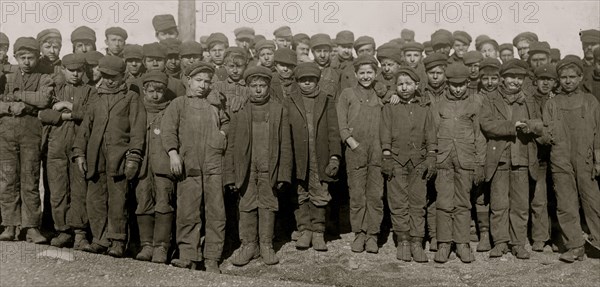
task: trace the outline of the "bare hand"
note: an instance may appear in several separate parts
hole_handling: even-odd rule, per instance
[[[390,98],[390,103],[394,105],[396,105],[396,104],[400,103],[400,98],[397,94],[393,94]]]
[[[61,111],[65,109],[72,111],[73,107],[73,104],[67,101],[62,101],[53,105],[52,109],[57,111]]]
[[[179,154],[175,151],[171,151],[170,153],[169,151],[170,161],[170,168],[172,173],[177,177],[178,177],[182,176],[183,172],[183,162]]]

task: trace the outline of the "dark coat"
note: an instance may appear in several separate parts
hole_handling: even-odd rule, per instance
[[[232,114],[230,122],[228,138],[228,146],[225,155],[225,162],[224,185],[233,184],[240,189],[247,181],[250,175],[250,171],[252,155],[252,121],[251,104],[247,104],[239,111]],[[269,171],[271,186],[275,187],[278,182],[291,182],[292,164],[293,159],[291,147],[291,143],[290,126],[288,120],[288,113],[283,104],[274,99],[270,99],[269,106],[269,135],[270,139],[268,148],[269,160]]]
[[[313,118],[315,130],[315,139],[319,176],[322,181],[332,182],[336,180],[325,175],[325,169],[328,164],[330,157],[335,156],[341,159],[341,140],[339,134],[337,115],[335,103],[335,95],[322,89],[316,98]],[[296,178],[302,180],[307,180],[309,164],[309,134],[308,127],[306,123],[306,114],[302,97],[300,93],[299,88],[295,88],[290,98],[286,99],[285,103],[288,109],[294,155],[294,160],[296,171]]]
[[[485,167],[485,175],[487,181],[491,180],[497,168],[503,152],[508,144],[516,138],[517,134],[515,127],[515,121],[508,117],[505,101],[499,91],[497,90],[488,94],[484,100],[481,112],[480,122],[482,131],[488,140],[487,143]],[[528,161],[529,173],[534,180],[537,180],[538,168],[539,164],[537,158],[537,146],[534,135],[525,136],[528,153]],[[526,97],[525,104],[527,110],[528,118],[523,120],[536,120],[541,122],[541,118],[540,109],[532,97]]]

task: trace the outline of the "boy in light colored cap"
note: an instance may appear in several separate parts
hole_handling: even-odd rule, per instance
[[[123,28],[119,27],[111,27],[105,30],[105,37],[106,35],[105,43],[107,46],[106,51],[106,55],[112,55],[117,56],[121,58],[123,57],[122,53],[128,37],[127,32]]]
[[[276,44],[278,49],[281,48],[291,48],[293,35],[290,27],[288,26],[284,26],[277,28],[273,33],[274,37],[274,41]]]
[[[173,15],[169,14],[163,14],[159,15],[155,15],[152,20],[152,24],[155,30],[155,36],[158,42],[168,39],[174,39],[178,38],[179,34],[178,28]]]
[[[463,55],[467,52],[472,41],[472,37],[464,31],[454,31],[452,35],[454,39],[454,42],[452,46],[454,53],[450,56],[449,61],[450,63],[455,62],[463,62]]]
[[[96,51],[96,35],[94,30],[86,26],[80,26],[74,30],[71,34],[71,40],[73,48],[73,53],[84,53],[92,51]]]
[[[375,56],[376,46],[375,42],[373,38],[369,36],[360,36],[355,40],[354,44],[354,48],[357,55],[358,56],[365,54],[368,55]]]
[[[523,32],[514,37],[513,42],[512,41],[513,46],[517,48],[518,54],[521,60],[527,61],[529,56],[528,51],[529,51],[529,47],[531,43],[539,41],[538,37],[535,33],[531,32]]]
[[[38,65],[38,68],[40,72],[48,74],[54,74],[55,80],[62,75],[61,70],[61,64],[60,53],[62,46],[62,37],[60,33],[57,29],[50,28],[42,31],[37,35],[37,41],[39,42],[41,55],[40,62]]]
[[[210,59],[211,63],[215,65],[215,74],[220,81],[225,80],[228,76],[227,72],[223,64],[225,51],[229,46],[229,41],[227,37],[222,33],[216,32],[218,33],[212,33],[207,39],[207,47],[210,55]]]
[[[331,66],[331,59],[330,54],[332,50],[332,42],[329,35],[320,33],[312,36],[310,41],[311,45],[311,50],[314,60],[318,65],[321,70],[321,76],[319,84],[321,89],[325,89],[329,94],[339,95],[340,91],[340,75],[337,69]]]

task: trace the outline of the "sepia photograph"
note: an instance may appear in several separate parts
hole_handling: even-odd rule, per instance
[[[346,286],[350,287],[475,286],[598,286],[600,282],[600,2],[595,0],[495,0],[491,1],[405,0],[279,1],[194,0],[0,0],[0,286]]]

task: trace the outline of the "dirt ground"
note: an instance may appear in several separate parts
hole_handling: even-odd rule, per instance
[[[352,234],[344,234],[340,238],[328,242],[329,251],[324,253],[311,250],[297,251],[291,241],[281,246],[277,253],[281,260],[280,265],[266,266],[258,259],[243,267],[235,267],[227,259],[221,264],[222,275],[214,275],[199,271],[184,270],[170,266],[136,261],[130,258],[121,259],[40,245],[35,245],[23,242],[0,242],[0,286],[35,286],[39,285],[64,286],[184,286],[301,286],[322,285],[347,286],[598,286],[600,279],[600,259],[587,257],[585,261],[568,264],[558,261],[558,255],[547,246],[543,253],[532,252],[531,260],[518,260],[509,254],[500,259],[489,259],[487,253],[477,253],[475,263],[463,264],[453,254],[448,264],[433,263],[433,252],[427,252],[431,262],[425,264],[400,262],[395,257],[395,247],[390,235],[378,254],[352,253],[349,248],[353,238]],[[472,244],[473,250],[477,244]]]

